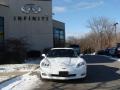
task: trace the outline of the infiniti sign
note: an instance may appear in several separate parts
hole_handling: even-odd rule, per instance
[[[21,6],[21,11],[27,14],[32,13],[36,14],[40,12],[41,12],[41,10],[40,6],[39,6],[35,4],[28,4],[24,5],[22,8]]]

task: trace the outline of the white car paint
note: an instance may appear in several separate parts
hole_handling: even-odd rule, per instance
[[[74,79],[85,78],[87,73],[87,66],[85,60],[79,57],[80,56],[74,57],[55,57],[51,58],[46,56],[40,63],[40,70],[41,78],[46,79],[50,79],[65,80]],[[59,75],[61,71],[64,72],[68,71],[66,72],[70,73],[67,75],[69,76]],[[55,48],[50,50],[61,49],[65,49],[74,50],[70,48]],[[49,66],[43,67],[42,65],[45,61],[46,65],[49,63]],[[77,67],[78,63],[79,65],[81,66]]]

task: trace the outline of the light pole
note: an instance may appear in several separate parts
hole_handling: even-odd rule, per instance
[[[116,44],[117,42],[117,28],[118,22],[117,22],[113,24],[115,32]]]

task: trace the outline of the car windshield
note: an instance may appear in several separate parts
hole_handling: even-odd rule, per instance
[[[55,50],[51,50],[47,55],[47,57],[77,57],[77,54],[75,54],[74,50],[62,49],[53,49]]]

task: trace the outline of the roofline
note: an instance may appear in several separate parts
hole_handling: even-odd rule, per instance
[[[53,1],[51,0],[32,0],[35,1]]]
[[[58,22],[64,24],[66,23],[53,19],[54,22]]]
[[[51,0],[33,0],[36,1],[53,1]],[[9,7],[9,6],[4,4],[0,4],[0,5],[5,7]]]

